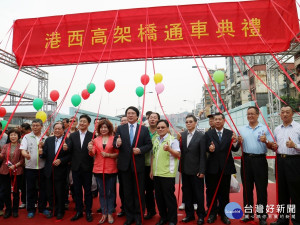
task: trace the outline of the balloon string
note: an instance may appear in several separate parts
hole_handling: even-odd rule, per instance
[[[273,58],[279,66],[281,69],[291,82],[296,88],[298,91],[299,92],[300,92],[300,88],[298,86],[293,80],[287,72],[282,65],[274,55],[274,51],[271,47],[264,39],[259,33],[259,32],[250,19],[248,15],[242,6],[240,2],[238,2],[243,11],[247,18],[249,22],[250,22],[256,33],[262,42],[268,47]],[[300,41],[296,35],[293,32],[289,26],[280,14],[277,9],[274,5],[273,6],[276,11],[281,18],[282,20],[289,29],[294,36],[297,40],[298,42]],[[273,2],[273,0],[271,1]]]
[[[195,57],[195,55],[193,51],[190,43],[188,39],[187,40],[188,44],[196,65],[207,90],[210,96],[220,113],[222,113],[222,111],[218,105],[206,82],[204,77],[201,71],[197,61]],[[228,111],[226,106],[223,101],[218,90],[218,89],[214,83],[214,81],[212,80],[208,70],[201,56],[198,51],[199,58],[202,59],[202,62],[208,74],[208,76],[211,80],[211,82],[214,86],[216,91],[219,96],[224,107],[228,115],[235,127],[236,127]],[[178,6],[177,5],[178,12],[181,20],[185,26],[185,28],[188,32],[189,33],[187,26],[182,16]],[[225,119],[226,122],[232,131],[233,130],[231,126],[227,120]],[[236,129],[238,132],[237,128]],[[195,46],[195,43],[193,42],[194,43]],[[192,40],[193,41],[193,38]]]
[[[103,96],[101,92],[101,95],[100,100],[97,112],[96,121],[98,120],[99,116],[100,108],[102,100],[102,96]],[[94,130],[92,139],[94,139],[96,131],[96,126],[94,126]]]
[[[28,87],[31,81],[31,79],[30,79],[24,90],[19,99],[19,100],[16,105],[8,120],[6,125],[2,131],[1,135],[0,136],[0,141],[5,132],[7,128],[15,113],[24,95],[25,94]]]
[[[118,15],[118,11],[117,10],[115,18],[112,25],[112,29],[110,31],[107,42],[105,43],[104,48],[100,56],[96,67],[90,82],[91,84],[93,80],[95,75],[96,75],[96,73],[101,62],[105,51],[109,41],[111,41],[111,46],[110,51],[111,53],[113,40],[112,35],[114,30],[117,22]],[[109,52],[109,56],[110,58],[110,54]],[[107,74],[107,71],[106,72]],[[106,78],[106,75],[105,76]]]
[[[0,108],[1,107],[6,98],[10,92],[19,74],[21,69],[26,56],[30,41],[32,34],[33,28],[32,26],[29,32],[30,33],[27,45],[26,46],[25,52],[18,70],[16,75],[10,87],[2,100],[0,104]],[[33,26],[34,26],[37,20],[36,20]]]
[[[7,35],[12,32],[13,26],[13,24],[8,31],[6,33],[3,38],[0,42],[0,46],[1,45]],[[10,39],[9,37],[8,39]]]
[[[12,30],[11,28],[9,35],[9,36],[6,43],[4,51],[6,51],[7,47],[8,44],[11,38]],[[1,44],[1,43],[0,42],[0,44]]]

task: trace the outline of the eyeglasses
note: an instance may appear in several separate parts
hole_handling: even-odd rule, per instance
[[[160,129],[165,129],[167,127],[157,127],[158,131]]]
[[[187,121],[184,123],[188,124],[189,123],[193,123],[195,121]]]

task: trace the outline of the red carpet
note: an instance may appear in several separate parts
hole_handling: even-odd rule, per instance
[[[49,219],[45,218],[42,214],[36,214],[33,219],[27,219],[27,213],[25,209],[19,210],[19,217],[15,218],[3,219],[3,217],[0,217],[0,224],[3,225],[53,225],[53,223],[58,225],[63,224],[73,225],[80,224],[97,224],[101,217],[101,214],[96,213],[96,211],[99,207],[99,201],[98,197],[94,198],[93,207],[93,216],[94,220],[90,223],[86,221],[85,217],[80,219],[75,222],[71,222],[70,220],[75,213],[74,209],[75,205],[72,201],[70,205],[68,212],[67,210],[65,216],[62,221],[56,221],[56,218]],[[276,190],[275,184],[269,182],[268,189],[268,204],[273,204],[276,210],[276,198],[275,194]],[[236,202],[242,205],[242,192],[238,193],[230,194],[230,202]],[[143,225],[155,225],[159,219],[159,215],[157,215],[149,221],[144,221]],[[116,214],[114,215],[115,221],[114,225],[122,225],[125,221],[125,217],[118,218]],[[185,216],[185,211],[178,211],[178,218],[179,224],[185,224],[180,222]],[[231,225],[244,224],[238,221],[240,220],[231,220]],[[268,219],[268,223],[269,223],[275,220],[274,217],[275,213],[268,215],[273,218]],[[220,216],[214,224],[223,224],[220,219]],[[119,207],[120,201],[118,197],[118,203],[117,212],[120,211]],[[196,224],[196,221],[194,221],[187,224]],[[258,218],[254,220],[258,223]],[[176,197],[178,192],[176,190]],[[103,224],[108,224],[107,222]],[[181,202],[178,203],[181,204]]]

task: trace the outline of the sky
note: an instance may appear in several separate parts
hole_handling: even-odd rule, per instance
[[[4,49],[8,39],[7,33],[12,25],[14,20],[24,18],[32,18],[56,15],[123,9],[172,5],[195,4],[218,2],[219,1],[185,0],[150,0],[113,0],[109,1],[91,0],[53,0],[49,1],[43,0],[1,0],[0,17],[0,43],[3,39],[0,49]],[[88,100],[82,102],[81,109],[97,112],[100,103],[100,113],[113,116],[117,114],[122,114],[128,106],[133,105],[135,106],[142,105],[143,98],[138,98],[134,90],[141,85],[140,78],[145,73],[145,61],[138,62],[126,62],[104,63],[100,64],[93,82],[96,86],[96,91],[90,96]],[[163,83],[165,87],[164,91],[160,96],[163,107],[167,114],[191,111],[200,100],[202,93],[202,88],[203,82],[198,70],[191,67],[195,65],[194,59],[183,59],[179,60],[155,60],[155,71],[163,75]],[[49,82],[48,91],[54,90],[58,90],[61,97],[58,101],[59,103],[65,93],[73,75],[75,70],[75,66],[67,66],[45,67],[41,68],[49,73]],[[68,107],[72,106],[70,99],[72,95],[81,93],[88,83],[93,75],[97,64],[91,64],[89,65],[80,65],[77,70],[74,80],[62,108],[62,112],[68,112]],[[150,81],[146,88],[145,111],[151,110],[162,113],[157,99],[153,77],[152,63],[149,60],[147,73],[150,77]],[[7,88],[10,87],[18,71],[0,63],[0,86]],[[204,60],[207,67],[212,69],[221,68],[225,68],[225,62],[224,58],[206,58]],[[12,89],[17,90],[22,92],[31,77],[23,73],[20,73]],[[104,90],[104,81],[107,79],[113,79],[116,84],[115,90],[109,94]],[[27,92],[36,96],[38,84],[36,79],[32,79]],[[11,53],[11,37],[5,50]]]

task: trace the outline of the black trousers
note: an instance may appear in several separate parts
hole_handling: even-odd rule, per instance
[[[6,207],[6,212],[18,212],[19,202],[20,198],[19,189],[21,185],[21,180],[22,175],[17,175],[16,178],[13,195],[13,203],[12,205],[11,194],[11,189],[12,181],[14,180],[14,176],[13,175],[11,176],[10,174],[4,175],[1,174],[0,177],[0,199],[2,200]]]
[[[86,213],[89,214],[92,212],[92,201],[93,201],[91,189],[92,181],[92,171],[87,172],[80,169],[77,171],[72,171],[73,184],[74,188],[75,196],[75,205],[76,211],[80,213],[83,212],[83,195],[82,186],[84,190],[84,198],[86,209]]]
[[[243,197],[244,207],[249,206],[255,207],[253,196],[254,184],[256,188],[257,200],[256,205],[263,205],[263,213],[257,213],[258,219],[263,217],[267,218],[266,208],[267,202],[267,197],[268,175],[268,164],[265,155],[260,155],[262,156],[257,155],[251,156],[244,154],[244,158],[242,160],[241,172],[241,176],[243,187]],[[254,218],[253,214],[245,214],[246,217],[250,217]]]
[[[21,176],[21,183],[20,187],[21,193],[21,202],[25,204],[26,204],[26,179],[25,170],[24,168],[24,172]]]
[[[189,217],[194,217],[194,209],[193,204],[196,203],[198,207],[196,212],[199,218],[204,218],[205,214],[204,201],[204,178],[199,178],[195,175],[188,175],[184,173],[182,173],[183,193],[185,197],[185,208],[186,216]]]
[[[120,171],[123,186],[124,200],[125,211],[127,220],[131,221],[133,220],[137,221],[141,221],[141,216],[139,200],[138,195],[136,181],[135,174],[130,168],[126,171]],[[143,213],[141,214],[144,214],[144,207],[145,203],[144,194],[144,172],[138,172],[137,175],[138,179],[138,183]]]
[[[223,174],[223,175],[216,197],[211,210],[210,215],[217,215],[218,211],[219,211],[221,215],[224,215],[224,211],[225,207],[229,202],[230,183],[231,179],[231,175],[227,175]],[[207,191],[208,205],[210,206],[211,203],[219,181],[221,175],[221,171],[217,174],[206,174],[206,181]],[[218,209],[217,206],[217,200],[219,203]]]
[[[175,189],[175,178],[163,177],[154,176],[154,181],[155,193],[156,201],[160,216],[162,220],[168,221],[177,224],[177,203],[175,193],[174,195]]]
[[[300,156],[293,156],[285,158],[277,156],[277,160],[278,182],[278,200],[280,205],[284,205],[284,212],[279,213],[279,218],[286,220],[292,218],[293,224],[300,224],[300,166]],[[287,207],[290,204],[295,206],[295,213],[291,212],[288,212]]]
[[[151,167],[149,166],[145,166],[145,201],[147,212],[147,213],[156,214],[155,206],[154,191],[154,182],[150,177],[150,171]]]
[[[54,213],[55,215],[60,214],[64,214],[65,210],[65,205],[64,207],[65,201],[65,196],[66,178],[67,174],[66,173],[63,177],[60,173],[60,177],[58,178],[57,178],[54,173],[54,180],[53,177],[53,172],[49,178],[46,178],[47,198],[49,202],[49,206],[52,211],[53,211],[54,208]]]

